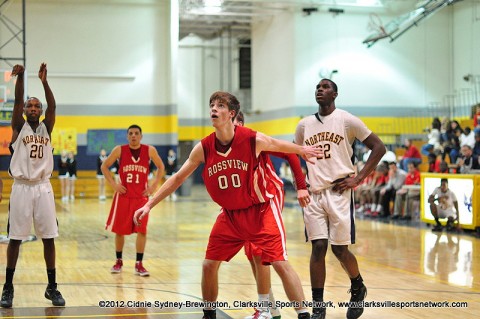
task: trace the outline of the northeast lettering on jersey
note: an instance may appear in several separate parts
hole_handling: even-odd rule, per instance
[[[220,171],[225,170],[229,168],[239,169],[240,170],[247,171],[248,169],[248,163],[244,162],[240,160],[224,160],[219,162],[212,165],[212,166],[208,167],[208,171],[209,177],[210,177]]]
[[[309,146],[311,146],[317,144],[317,143],[326,141],[335,143],[335,144],[339,145],[345,138],[335,133],[331,132],[321,132],[305,139],[305,144]]]
[[[123,166],[122,171],[125,172],[136,172],[147,173],[147,167],[141,165],[131,164],[129,165],[127,165]]]
[[[49,139],[49,138],[43,136],[39,136],[35,135],[31,134],[33,135],[28,135],[23,138],[22,141],[23,142],[25,146],[30,143],[41,144],[48,145]]]

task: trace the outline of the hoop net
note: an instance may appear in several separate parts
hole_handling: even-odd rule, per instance
[[[378,15],[374,13],[370,13],[369,24],[368,22],[367,29],[372,32],[377,32],[383,35],[386,35],[386,32],[381,19]]]

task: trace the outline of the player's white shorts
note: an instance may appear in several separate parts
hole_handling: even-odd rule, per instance
[[[311,203],[304,208],[304,218],[308,240],[328,239],[331,245],[347,245],[355,243],[355,229],[353,197],[352,190],[347,190],[340,194],[332,190],[332,188],[327,188],[317,193],[311,194]]]
[[[27,239],[31,233],[32,221],[33,223],[37,237],[44,239],[54,238],[58,236],[58,226],[56,216],[54,197],[52,186],[49,180],[34,183],[20,180],[15,180],[12,186],[12,190],[9,204],[8,235],[9,239],[22,240]]]
[[[439,219],[440,218],[446,218],[450,217],[455,218],[456,216],[455,209],[454,211],[453,207],[450,207],[446,209],[441,208],[438,204],[437,207],[437,211]]]

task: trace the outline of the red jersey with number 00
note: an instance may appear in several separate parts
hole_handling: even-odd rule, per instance
[[[127,192],[123,196],[134,198],[144,197],[143,192],[148,188],[149,162],[150,161],[149,154],[149,149],[148,145],[142,145],[140,147],[140,154],[137,160],[134,158],[131,152],[129,145],[122,145],[119,166],[119,175],[121,182],[121,184],[127,188]]]
[[[236,126],[233,140],[230,147],[226,153],[221,153],[216,150],[215,145],[215,141],[216,137],[215,132],[201,140],[204,153],[205,163],[202,175],[208,192],[213,200],[222,207],[228,210],[235,210],[244,209],[256,204],[266,202],[279,193],[282,189],[283,184],[280,178],[276,174],[273,166],[267,156],[262,153],[257,159],[255,149],[256,133],[257,132],[245,127]]]

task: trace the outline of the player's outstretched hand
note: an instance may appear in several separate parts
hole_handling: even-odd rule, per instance
[[[46,82],[47,80],[47,65],[46,63],[42,63],[40,66],[39,73],[38,71],[38,76],[42,82]]]
[[[11,73],[11,76],[23,75],[25,70],[24,66],[18,64],[14,66]]]
[[[150,208],[147,204],[135,211],[133,219],[133,220],[136,226],[141,225],[141,220],[150,212]]]
[[[323,156],[323,150],[319,148],[316,146],[302,146],[303,149],[301,154],[300,154],[303,159],[308,162],[312,164],[316,163],[317,158]]]

